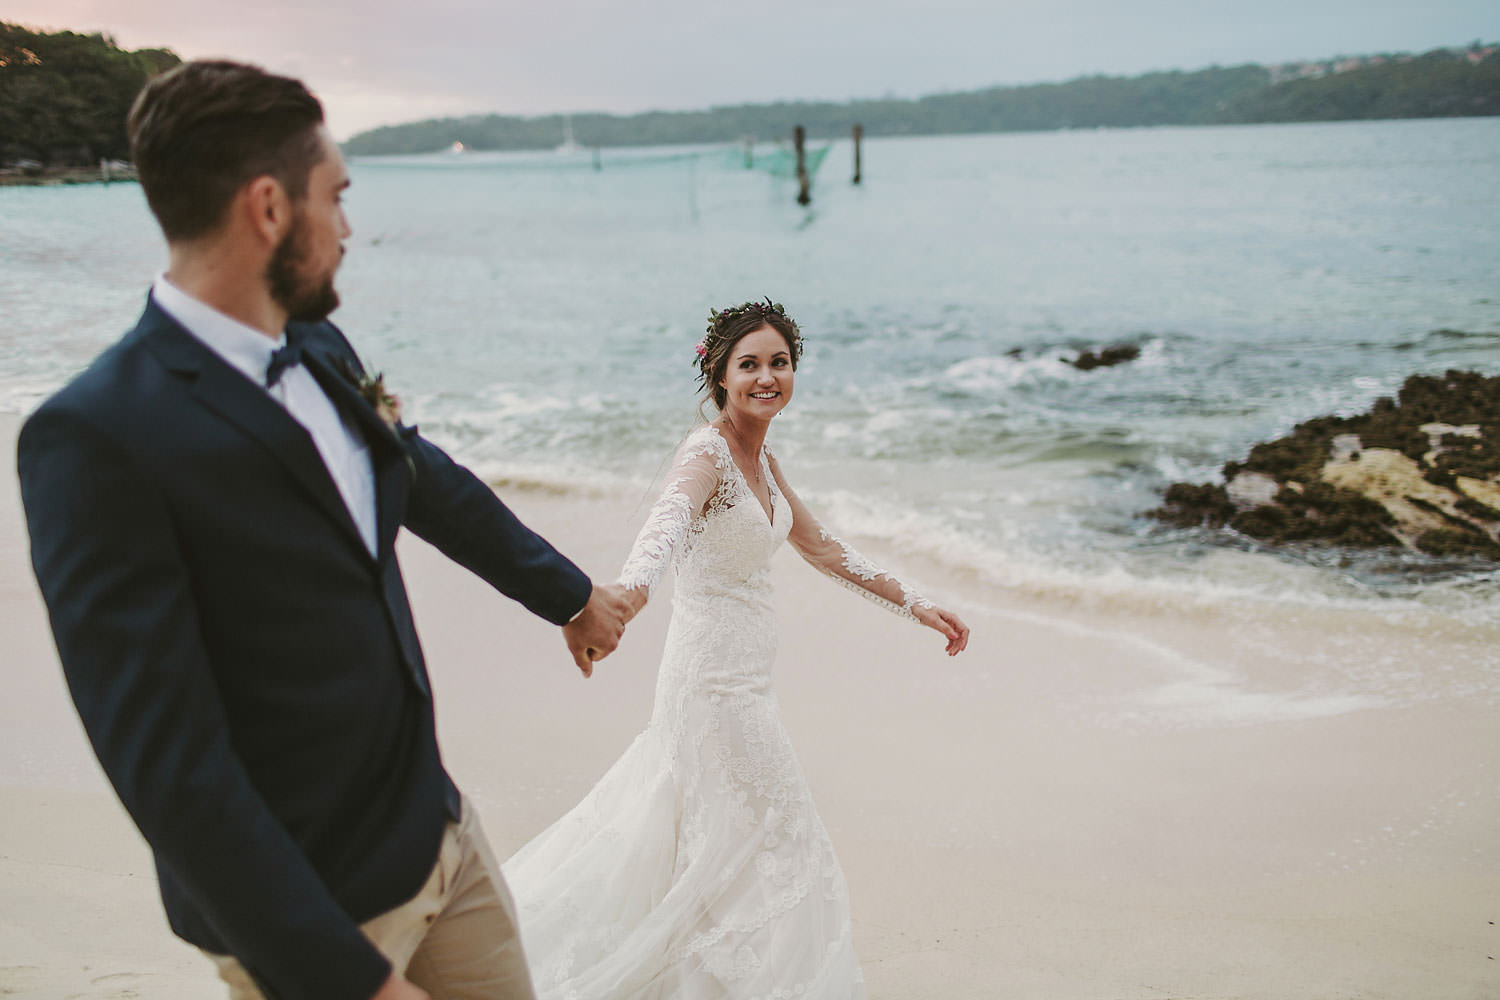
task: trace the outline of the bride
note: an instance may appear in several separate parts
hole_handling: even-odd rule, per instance
[[[771,419],[789,402],[802,343],[797,325],[770,300],[713,312],[706,337],[698,346],[700,379],[720,414],[688,436],[620,575],[640,609],[675,558],[678,576],[650,723],[580,804],[511,858],[503,869],[518,905],[523,943],[542,1000],[848,1000],[865,997],[862,977],[852,946],[849,904],[844,878],[780,718],[769,675],[778,645],[769,574],[770,555],[786,539],[817,569],[895,612],[943,633],[949,656],[964,650],[970,631],[957,616],[928,602],[823,529],[792,490],[764,439]]]

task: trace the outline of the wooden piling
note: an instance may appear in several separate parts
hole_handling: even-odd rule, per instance
[[[854,170],[852,182],[855,186],[861,184],[862,178],[862,159],[861,154],[863,129],[861,124],[855,123],[852,131],[854,155]]]
[[[794,129],[794,143],[796,159],[796,171],[799,187],[798,204],[805,206],[810,204],[810,178],[806,169],[805,150],[805,128],[798,124]]]
[[[744,165],[745,169],[752,169],[754,164],[754,157],[753,150],[755,140],[753,136],[747,136],[743,138],[744,148]]]

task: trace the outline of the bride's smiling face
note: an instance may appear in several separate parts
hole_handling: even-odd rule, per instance
[[[732,417],[739,415],[767,421],[786,406],[792,395],[794,376],[792,356],[785,338],[768,324],[744,336],[730,350],[724,376],[718,384],[725,390],[724,411]]]

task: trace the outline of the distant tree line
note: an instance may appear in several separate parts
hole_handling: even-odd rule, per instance
[[[1468,50],[1437,50],[1418,57],[1387,56],[1346,71],[1273,83],[1271,70],[1258,65],[1151,73],[1133,77],[1088,76],[1063,83],[992,88],[918,98],[726,106],[697,111],[613,115],[596,113],[571,115],[575,141],[584,146],[661,145],[781,139],[800,123],[812,138],[844,136],[857,121],[869,136],[925,135],[1083,128],[1457,116],[1500,115],[1500,48],[1475,45]],[[181,62],[167,49],[122,50],[106,35],[67,32],[43,33],[0,21],[0,165],[26,159],[53,166],[82,165],[129,157],[124,122],[130,103],[146,79]],[[559,145],[565,135],[562,115],[523,117],[486,115],[424,121],[363,132],[344,145],[349,154],[419,153],[448,148],[455,140],[474,150],[546,149]]]
[[[1215,121],[1227,103],[1269,85],[1269,70],[1256,66],[1186,72],[1160,72],[1132,78],[1091,77],[1060,84],[1044,84],[935,95],[916,99],[859,100],[847,103],[798,102],[720,107],[700,111],[652,112],[625,116],[591,113],[571,116],[576,141],[583,146],[654,145],[731,142],[750,135],[769,140],[786,136],[794,124],[802,124],[811,138],[846,136],[853,122],[863,123],[866,136],[920,135],[1166,124],[1200,124]],[[344,145],[351,154],[413,153],[441,149],[459,140],[470,149],[509,150],[556,147],[563,138],[562,116],[519,117],[489,115],[425,121],[362,132]]]
[[[928,135],[1083,128],[1490,115],[1500,114],[1500,51],[1472,59],[1482,48],[1469,51],[1438,50],[1416,58],[1389,57],[1387,61],[1314,79],[1296,79],[1273,84],[1271,71],[1259,65],[1152,73],[1134,77],[1089,76],[1063,83],[993,88],[919,98],[729,106],[700,111],[643,113],[634,115],[580,114],[571,116],[576,142],[585,146],[653,145],[729,142],[750,136],[771,140],[787,136],[794,124],[803,124],[811,138],[845,136],[854,122],[863,124],[866,136]],[[417,153],[444,149],[457,140],[475,151],[554,148],[564,139],[562,115],[526,117],[487,115],[429,120],[359,133],[345,144],[346,152],[359,155]]]
[[[29,160],[52,167],[95,164],[101,159],[128,159],[129,151],[124,122],[132,100],[148,78],[181,62],[175,54],[164,49],[122,50],[108,36],[68,32],[42,33],[0,20],[0,164]]]
[[[1471,52],[1437,50],[1406,61],[1387,61],[1347,72],[1315,78],[1290,80],[1244,96],[1226,109],[1225,122],[1286,122],[1416,118],[1500,115],[1500,50],[1475,60],[1470,56],[1483,50],[1477,43]]]

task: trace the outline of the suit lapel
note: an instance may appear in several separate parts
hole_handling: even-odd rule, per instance
[[[181,327],[150,301],[137,330],[168,370],[191,380],[194,398],[262,446],[272,459],[279,463],[297,485],[364,551],[365,547],[354,522],[311,437],[302,425],[268,394]]]
[[[354,421],[369,445],[375,479],[377,498],[377,558],[382,561],[390,556],[405,511],[406,501],[414,474],[406,447],[395,431],[384,422],[349,380],[335,369],[338,361],[313,348],[304,351],[304,363],[339,411]]]

